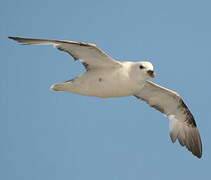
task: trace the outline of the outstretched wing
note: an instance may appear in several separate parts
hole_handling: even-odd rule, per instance
[[[193,116],[187,106],[182,99],[180,95],[175,92],[160,86],[156,84],[149,81],[147,81],[145,86],[140,90],[141,91],[133,96],[135,96],[140,99],[146,102],[152,107],[165,114],[166,114],[169,119],[170,136],[173,143],[178,139],[178,140],[182,146],[186,146],[186,148],[199,158],[201,158],[202,154],[202,145],[200,135],[195,121]]]
[[[57,40],[37,39],[29,38],[13,37],[9,37],[9,38],[17,41],[24,44],[25,45],[52,45],[58,49],[62,51],[64,51],[68,53],[76,60],[80,60],[87,70],[94,69],[92,68],[109,67],[116,67],[120,66],[120,62],[118,62],[101,50],[94,44],[82,42],[78,42],[61,40]]]

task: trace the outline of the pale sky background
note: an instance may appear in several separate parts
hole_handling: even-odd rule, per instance
[[[210,71],[211,63],[211,1],[176,0],[178,1],[160,0],[115,1],[111,0],[102,1],[98,0],[67,0],[49,1],[39,0],[34,1],[24,0],[2,0],[0,8],[0,44],[1,50],[0,57],[0,104],[1,110],[0,133],[0,179],[5,180],[136,180],[145,179],[149,180],[210,179],[211,175],[210,139],[211,135],[211,109],[210,105],[211,95]],[[49,46],[22,46],[11,40],[7,39],[7,36],[14,36],[42,38],[63,39],[96,43],[98,46],[116,59],[137,61],[148,60],[153,63],[158,76],[153,81],[178,92],[182,95],[194,114],[202,138],[204,151],[202,159],[198,159],[177,143],[172,144],[168,133],[168,120],[160,113],[133,97],[104,99],[82,96],[64,92],[53,92],[49,90],[51,84],[63,82],[76,76],[83,72],[83,68],[78,62],[74,62],[70,56]]]

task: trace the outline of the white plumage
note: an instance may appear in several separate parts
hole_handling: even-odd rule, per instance
[[[84,74],[71,80],[58,84],[52,85],[50,89],[57,91],[67,91],[83,95],[100,97],[104,98],[113,97],[130,96],[132,95],[148,103],[152,107],[165,114],[169,119],[170,136],[173,143],[178,139],[179,143],[184,146],[196,156],[199,158],[202,156],[202,145],[200,135],[193,116],[187,106],[182,99],[180,95],[175,92],[160,86],[147,80],[151,77],[155,77],[155,75],[152,64],[149,62],[122,62],[115,60],[97,47],[95,44],[80,42],[57,40],[38,39],[14,37],[8,37],[10,38],[27,45],[37,44],[52,45],[60,50],[68,53],[76,60],[80,60],[87,70]]]

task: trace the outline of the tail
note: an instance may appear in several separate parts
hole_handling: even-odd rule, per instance
[[[50,90],[57,91],[65,91],[66,88],[64,87],[66,87],[65,84],[66,83],[61,83],[63,84],[55,84],[51,85]]]

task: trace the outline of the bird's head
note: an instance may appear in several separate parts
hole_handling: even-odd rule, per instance
[[[154,71],[153,66],[150,62],[146,61],[141,61],[143,62],[137,62],[135,66],[136,70],[134,70],[138,73],[142,73],[141,74],[142,77],[147,79],[150,78],[154,78],[156,75]]]

